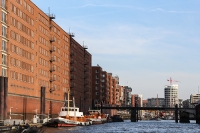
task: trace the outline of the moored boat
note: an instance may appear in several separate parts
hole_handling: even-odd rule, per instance
[[[73,120],[66,119],[59,117],[58,118],[54,118],[50,120],[47,124],[48,127],[73,127],[78,126],[78,123],[75,121],[71,121]]]
[[[68,106],[61,107],[61,111],[59,113],[59,117],[65,119],[77,122],[79,124],[77,125],[84,126],[92,125],[92,120],[88,119],[83,114],[83,112],[80,112],[78,107],[75,107],[75,101],[73,97],[73,107],[70,107],[69,105],[69,101],[70,101],[68,98]],[[69,95],[69,92],[68,93]],[[68,97],[69,99],[69,96]]]
[[[111,115],[112,122],[124,122],[124,120],[119,116],[121,115],[113,115],[112,117]]]
[[[105,114],[101,113],[101,110],[88,110],[89,115],[85,116],[88,118],[86,119],[92,120],[92,123],[95,124],[102,124],[106,122],[107,121],[107,117],[109,117]]]

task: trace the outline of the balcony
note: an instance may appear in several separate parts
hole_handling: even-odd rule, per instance
[[[90,70],[88,68],[84,68],[84,72],[88,72]]]
[[[74,92],[70,92],[70,96],[74,96],[76,94]]]
[[[52,72],[56,70],[56,66],[53,66],[50,68],[50,72]]]
[[[74,74],[73,76],[72,74],[70,77],[70,80],[74,80],[75,78]]]
[[[74,88],[75,87],[75,83],[72,83],[70,86],[70,88]]]
[[[46,13],[48,14],[45,14],[52,20],[53,18],[54,20],[56,16],[55,15],[55,14]]]
[[[50,43],[55,42],[55,40],[52,36],[50,39]]]
[[[87,87],[85,88],[84,89],[84,93],[85,93],[89,92],[89,88]]]
[[[70,59],[70,64],[72,64],[76,63],[76,62],[73,58],[71,61]]]
[[[74,56],[75,55],[74,51],[71,51],[70,54],[70,56]]]
[[[85,45],[83,45],[83,47],[85,50],[89,48]]]
[[[86,61],[85,60],[84,65],[89,65],[89,63],[90,62]]]
[[[55,57],[51,57],[50,62],[55,62],[56,60],[56,58]]]
[[[50,50],[50,52],[55,52],[56,50],[56,48],[55,47],[51,47]]]
[[[87,82],[85,82],[84,85],[85,86],[89,85],[89,83]]]
[[[56,80],[56,78],[55,77],[51,77],[50,80],[50,82],[52,82]]]
[[[90,77],[88,75],[84,75],[84,79],[86,79]]]
[[[55,87],[51,87],[50,89],[50,93],[51,93],[56,90]]]
[[[84,95],[84,100],[87,100],[88,98],[87,94],[85,97]]]
[[[70,37],[75,37],[75,35],[76,34],[72,33],[69,32]]]
[[[73,67],[71,67],[70,70],[70,72],[74,72],[76,69]]]

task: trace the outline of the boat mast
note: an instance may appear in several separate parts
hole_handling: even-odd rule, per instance
[[[68,90],[68,117],[69,115],[69,100],[70,88]]]
[[[76,115],[75,104],[75,100],[73,96],[73,100],[74,112],[74,120],[76,120]]]

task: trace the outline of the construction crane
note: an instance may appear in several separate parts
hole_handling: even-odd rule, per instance
[[[181,81],[174,80],[173,81],[171,77],[169,77],[171,78],[166,81],[170,81],[170,85],[172,85],[172,82],[179,82]]]

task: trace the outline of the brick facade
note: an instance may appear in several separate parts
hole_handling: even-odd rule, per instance
[[[30,0],[0,0],[1,10],[0,16],[1,20],[0,37],[2,44],[0,48],[2,54],[0,58],[1,66],[0,72],[2,77],[8,77],[7,87],[8,92],[5,96],[6,100],[2,97],[1,101],[6,103],[2,103],[0,112],[3,119],[3,113],[7,114],[6,118],[8,118],[11,107],[13,112],[23,114],[24,117],[29,114],[34,114],[33,110],[37,109],[39,113],[44,113],[46,114],[50,112],[51,115],[57,115],[63,105],[65,94],[70,87],[70,46],[71,36],[52,20],[56,19],[54,14],[47,14],[42,11]],[[90,87],[85,85],[86,79],[89,85],[90,85],[91,71],[89,66],[91,66],[91,56],[83,47],[83,58],[76,61],[81,63],[81,72],[80,77],[84,77],[80,83],[81,87],[77,90],[77,94],[80,94],[84,102],[80,103],[82,100],[77,98],[77,105],[82,108],[88,109],[91,105],[91,93]],[[41,94],[41,88],[44,88],[45,92]],[[75,51],[77,55],[79,55],[79,51]],[[4,87],[0,89],[4,92]],[[87,74],[88,79],[84,78]],[[85,62],[89,63],[87,67]],[[27,118],[31,118],[31,116],[27,116]],[[46,106],[44,108],[40,105]],[[2,110],[6,109],[6,111]]]

